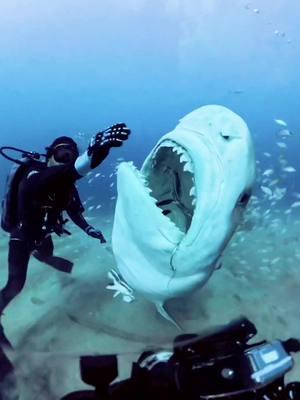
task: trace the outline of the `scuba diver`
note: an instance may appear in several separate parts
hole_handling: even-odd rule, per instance
[[[0,292],[0,315],[13,298],[17,296],[23,288],[26,280],[28,265],[31,254],[39,260],[59,270],[66,272],[71,272],[73,263],[68,260],[53,255],[53,243],[50,234],[55,233],[59,236],[64,233],[70,234],[64,227],[63,211],[66,211],[72,221],[90,236],[97,239],[102,243],[106,242],[102,232],[96,229],[87,223],[82,214],[84,210],[74,183],[102,163],[112,147],[120,147],[130,134],[130,130],[123,122],[112,126],[98,133],[91,138],[88,148],[81,156],[79,154],[76,142],[71,138],[66,136],[58,137],[46,150],[46,163],[36,160],[37,153],[23,153],[26,157],[20,160],[13,160],[19,165],[8,185],[7,195],[2,204],[2,216],[1,225],[4,230],[10,233],[8,256],[8,279],[6,284]]]

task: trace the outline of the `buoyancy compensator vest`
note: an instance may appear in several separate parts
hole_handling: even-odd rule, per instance
[[[3,199],[1,205],[1,227],[5,232],[11,233],[18,223],[18,192],[19,184],[29,170],[33,168],[37,169],[41,169],[44,167],[45,163],[39,160],[42,155],[38,153],[25,151],[11,147],[0,147],[0,154],[6,158],[14,162],[14,163],[7,177],[6,182]],[[22,154],[22,158],[16,159],[9,157],[4,151],[7,150],[11,150],[23,153]]]

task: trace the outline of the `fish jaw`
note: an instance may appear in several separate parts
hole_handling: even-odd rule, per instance
[[[203,277],[198,282],[206,281],[206,277],[210,275],[210,271],[217,256],[215,248],[205,248],[202,244],[198,247],[196,256],[191,256],[190,252],[194,248],[195,242],[207,224],[207,220],[210,220],[210,215],[217,206],[223,190],[223,182],[222,165],[209,143],[201,138],[197,138],[193,132],[179,130],[175,130],[164,136],[147,158],[144,163],[141,170],[144,176],[149,176],[153,158],[157,152],[171,147],[180,149],[185,156],[190,159],[188,170],[193,175],[192,182],[195,202],[192,212],[192,218],[191,223],[174,250],[171,261],[173,270],[176,270],[176,278],[191,274]],[[158,187],[155,181],[150,185]],[[184,141],[182,136],[184,132]]]
[[[166,295],[168,282],[172,273],[170,262],[174,250],[184,235],[171,221],[162,214],[160,209],[155,204],[155,199],[150,196],[142,176],[132,163],[124,162],[119,165],[117,177],[118,198],[117,198],[112,235],[112,245],[119,271],[126,282],[133,288],[151,298],[160,299],[165,299]]]
[[[211,274],[220,255],[225,248],[236,228],[243,211],[237,206],[238,200],[243,192],[250,192],[255,180],[255,157],[251,137],[247,125],[239,116],[225,107],[212,105],[199,108],[182,118],[174,130],[163,136],[145,160],[141,169],[144,176],[149,175],[152,167],[153,159],[160,148],[172,145],[189,160],[188,170],[192,171],[196,200],[192,223],[173,255],[172,264],[177,273],[176,278],[191,274],[198,274],[202,276],[201,282],[205,281]],[[228,136],[229,140],[223,138]]]

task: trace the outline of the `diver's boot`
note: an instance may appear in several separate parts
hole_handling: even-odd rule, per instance
[[[62,272],[69,273],[71,273],[73,268],[74,263],[70,261],[61,257],[53,256],[49,256],[44,259],[43,262]]]
[[[50,256],[44,257],[40,255],[38,251],[33,251],[33,256],[40,261],[62,272],[69,273],[71,273],[74,264],[70,261],[61,257],[54,256]]]

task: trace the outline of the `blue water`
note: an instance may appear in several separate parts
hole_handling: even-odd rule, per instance
[[[287,121],[291,130],[300,132],[298,114],[300,53],[298,20],[299,6],[297,0],[257,1],[220,0],[194,1],[153,1],[133,0],[124,2],[120,0],[83,2],[71,0],[45,2],[18,0],[1,3],[0,49],[0,80],[1,94],[0,101],[1,143],[22,146],[40,151],[57,135],[83,132],[89,135],[116,121],[125,121],[132,129],[133,135],[121,154],[140,161],[158,137],[174,127],[180,117],[203,104],[216,103],[228,106],[245,118],[254,136],[258,150],[262,145],[274,149],[274,118],[281,118]],[[1,160],[1,170],[7,170],[7,163]]]
[[[121,149],[113,149],[99,170],[106,178],[89,183],[85,178],[79,183],[82,200],[94,205],[101,204],[110,217],[114,206],[115,187],[109,187],[114,178],[109,178],[120,157],[134,161],[138,167],[160,136],[173,129],[181,117],[194,109],[206,104],[220,104],[228,107],[243,117],[247,123],[253,136],[257,158],[260,162],[256,193],[262,198],[260,172],[268,168],[278,168],[278,159],[281,153],[295,169],[299,164],[300,134],[299,106],[300,90],[300,30],[299,26],[300,4],[298,0],[125,0],[41,0],[9,0],[0,2],[0,144],[42,152],[57,136],[68,135],[78,139],[82,151],[91,135],[116,122],[125,122],[132,130],[131,138]],[[296,199],[292,192],[300,192],[300,171],[285,176],[283,181],[288,193],[277,206],[284,211]],[[277,147],[279,126],[275,123],[275,119],[285,120],[294,135],[285,141],[288,148],[282,151]],[[5,178],[12,163],[0,158],[0,194],[2,197]],[[271,158],[264,157],[263,152],[271,153]],[[270,207],[266,201],[261,207]]]

